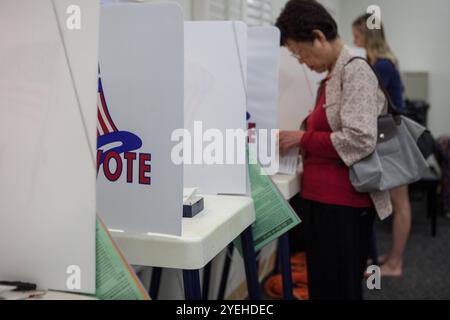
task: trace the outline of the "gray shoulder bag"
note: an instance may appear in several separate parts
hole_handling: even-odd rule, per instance
[[[393,105],[392,101],[375,69],[366,59],[359,57],[354,57],[347,64],[347,65],[356,59],[360,59],[366,61],[377,77],[381,89],[386,97],[388,105],[388,113],[378,117],[378,138],[375,150],[372,154],[356,163],[350,167],[350,180],[355,189],[360,192],[370,193],[390,190],[397,187],[410,184],[419,180],[428,166],[426,161],[419,148],[417,143],[420,137],[428,131],[425,128],[412,120],[400,115]]]

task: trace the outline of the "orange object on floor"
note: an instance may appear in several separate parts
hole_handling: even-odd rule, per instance
[[[291,264],[294,266],[305,266],[306,268],[306,257],[305,253],[301,252],[296,254],[291,257]]]
[[[305,252],[301,252],[294,254],[291,258],[291,263],[305,263],[306,261],[306,256]]]
[[[309,300],[309,293],[307,284],[299,283],[294,283],[294,287],[293,292],[294,297],[298,300]]]
[[[304,252],[300,252],[300,253],[295,254],[291,259],[292,272],[297,272],[304,273],[308,274],[307,273],[306,256]]]
[[[301,300],[308,300],[309,298],[306,273],[292,272],[293,290],[293,294],[296,299]],[[283,299],[283,291],[282,278],[281,273],[268,278],[264,285],[264,290],[267,296],[273,299]]]
[[[307,275],[306,256],[304,252],[295,254],[291,258],[292,273],[293,289],[293,294],[296,299],[301,300],[309,300],[309,295],[307,282]],[[283,292],[282,277],[281,273],[268,278],[264,285],[264,290],[267,296],[273,299],[283,299]]]

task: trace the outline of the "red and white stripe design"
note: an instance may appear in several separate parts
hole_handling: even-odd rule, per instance
[[[98,114],[97,135],[100,136],[105,135],[113,132],[117,132],[118,130],[113,121],[108,110],[108,109],[102,89],[100,89],[98,95]]]

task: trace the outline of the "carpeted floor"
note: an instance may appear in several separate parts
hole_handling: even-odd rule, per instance
[[[450,300],[450,219],[439,216],[437,224],[437,235],[435,239],[431,235],[431,223],[427,216],[426,199],[421,199],[420,194],[412,192],[411,196],[412,214],[412,226],[411,235],[405,253],[405,262],[403,276],[399,278],[382,278],[380,291],[371,291],[365,289],[364,299],[369,300],[408,300],[425,299]],[[391,243],[391,234],[392,220],[382,221],[376,220],[377,243],[379,254],[387,253]],[[304,251],[303,226],[299,226],[290,232],[291,252],[297,252]],[[290,203],[299,213],[299,197],[295,197]]]
[[[423,299],[427,300],[434,299],[440,300],[445,299],[450,299],[450,219],[446,218],[440,217],[438,221],[437,238],[432,238],[431,233],[430,220],[427,219],[426,208],[423,201],[412,201],[413,213],[411,236],[405,254],[404,276],[400,278],[382,278],[381,290],[377,291],[373,291],[365,290],[365,300],[408,300]],[[380,254],[388,252],[391,241],[391,221],[385,222],[377,222],[376,226],[377,232],[377,241]]]

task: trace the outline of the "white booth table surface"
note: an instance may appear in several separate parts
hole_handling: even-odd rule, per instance
[[[298,174],[289,175],[285,174],[277,174],[273,176],[271,176],[272,180],[279,190],[285,199],[288,200],[292,199],[294,196],[300,192],[300,184],[298,176]]]
[[[255,214],[252,197],[238,196],[218,195],[220,196],[204,196],[204,210],[193,218],[182,218],[182,236],[174,236],[150,233],[146,234],[132,234],[124,232],[111,231],[111,234],[129,263],[133,265],[189,270],[201,269],[234,240],[247,228],[255,222]]]

